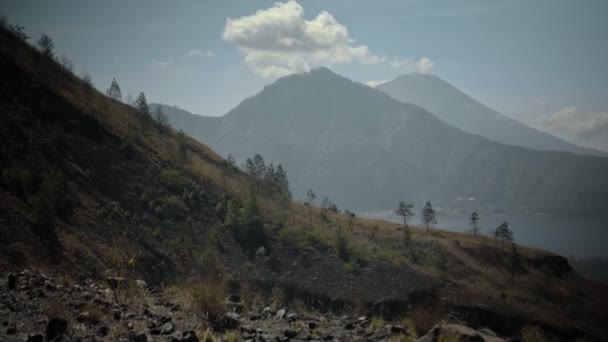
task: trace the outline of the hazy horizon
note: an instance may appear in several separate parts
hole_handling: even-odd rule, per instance
[[[478,1],[441,3],[420,1],[387,1],[379,4],[338,1],[276,2],[272,1],[216,3],[186,1],[171,3],[161,1],[84,3],[72,0],[46,2],[1,0],[0,9],[13,23],[25,26],[28,34],[34,38],[45,32],[54,39],[58,53],[65,53],[72,58],[78,73],[89,72],[97,88],[104,89],[115,76],[126,93],[144,91],[152,101],[173,105],[205,116],[221,116],[237,105],[243,98],[253,95],[280,76],[324,65],[353,80],[370,84],[392,79],[404,73],[419,72],[436,74],[482,103],[531,126],[584,146],[608,150],[608,100],[605,96],[608,70],[604,65],[608,52],[604,39],[608,26],[602,15],[608,11],[608,3],[601,1],[578,3],[555,1],[492,3]],[[268,26],[270,17],[281,18],[280,24]],[[270,26],[277,36],[267,34]],[[145,3],[145,14],[140,10]]]

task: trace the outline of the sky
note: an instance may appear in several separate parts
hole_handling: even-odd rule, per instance
[[[376,1],[330,0],[267,1],[237,0],[208,1],[114,0],[99,1],[77,0],[38,1],[28,0],[0,1],[0,11],[11,23],[24,26],[32,42],[44,32],[53,38],[57,54],[65,53],[74,63],[77,73],[89,72],[97,88],[104,90],[115,77],[125,93],[144,91],[150,101],[174,105],[197,114],[214,116],[223,115],[245,98],[253,95],[281,76],[324,65],[351,79],[373,85],[405,73],[418,72],[435,74],[486,105],[526,123],[582,145],[608,150],[608,19],[608,1],[515,0],[509,1],[471,0],[396,0]]]

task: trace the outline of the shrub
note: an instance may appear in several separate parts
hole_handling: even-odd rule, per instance
[[[182,192],[183,189],[191,187],[192,183],[190,179],[189,179],[181,172],[177,170],[173,169],[168,169],[162,171],[160,175],[160,179],[163,184],[168,187],[171,191],[178,192]]]
[[[188,301],[194,311],[213,325],[218,324],[223,317],[226,311],[224,300],[227,295],[227,284],[225,280],[214,278],[209,278],[191,282],[187,286]]]
[[[348,239],[346,235],[341,228],[337,230],[336,235],[335,246],[337,254],[339,258],[346,262],[350,261],[351,257],[351,250]]]
[[[428,332],[436,324],[440,321],[443,316],[444,312],[443,308],[437,303],[433,303],[435,304],[421,305],[413,309],[404,322],[404,325],[414,331],[417,336],[422,336]]]
[[[542,330],[537,326],[524,326],[521,331],[521,338],[523,342],[543,342],[547,339],[544,338]]]
[[[175,218],[177,217],[181,217],[182,214],[187,211],[187,206],[179,196],[170,196],[162,199],[162,212],[163,216],[171,217]]]

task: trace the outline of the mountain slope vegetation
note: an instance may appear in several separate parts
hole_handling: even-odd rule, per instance
[[[478,102],[453,86],[436,76],[425,74],[407,74],[380,85],[376,88],[402,102],[415,104],[426,109],[448,124],[469,133],[479,135],[500,143],[539,150],[568,152],[580,154],[606,157],[606,153],[577,146],[546,133],[527,126],[517,121],[497,112]]]
[[[246,304],[260,301],[295,311],[307,308],[383,316],[396,320],[405,317],[413,329],[397,331],[399,338],[422,335],[440,320],[463,322],[477,328],[488,327],[502,336],[520,337],[528,326],[541,327],[547,336],[565,340],[583,336],[601,336],[605,314],[604,288],[575,274],[563,257],[505,242],[503,248],[488,237],[409,228],[386,222],[360,219],[351,213],[331,211],[276,197],[268,187],[255,191],[256,180],[216,154],[206,146],[172,129],[162,130],[150,115],[97,92],[91,85],[20,40],[16,35],[0,28],[0,139],[2,170],[0,186],[0,269],[9,275],[0,289],[0,312],[27,319],[23,312],[15,312],[15,302],[46,317],[31,316],[28,326],[48,325],[69,321],[96,328],[95,322],[157,317],[167,335],[173,332],[171,316],[186,315],[202,336],[213,329],[227,329],[226,320],[235,317],[224,313],[223,295],[237,292]],[[119,302],[131,292],[118,293],[121,282],[135,283],[140,278],[152,285],[152,303]],[[158,321],[142,327],[143,334],[124,324],[113,333],[114,338],[134,340],[159,331]],[[25,325],[7,321],[2,337]],[[168,299],[183,298],[183,307],[168,305]],[[416,107],[425,122],[438,122]],[[516,259],[508,254],[508,248],[520,251]],[[95,283],[107,277],[108,287]],[[46,309],[39,304],[54,299]],[[162,318],[154,311],[163,308]],[[54,276],[55,282],[41,272]]]
[[[345,206],[357,210],[373,210],[391,208],[404,196],[409,202],[422,203],[428,199],[445,206],[457,206],[457,197],[474,197],[479,206],[497,210],[514,209],[546,212],[561,215],[607,216],[608,180],[603,176],[608,170],[608,158],[582,156],[561,152],[541,152],[493,142],[479,136],[467,134],[442,122],[430,113],[418,106],[399,102],[380,91],[346,79],[323,67],[304,74],[287,76],[266,87],[259,93],[245,100],[221,118],[196,117],[188,115],[188,126],[178,127],[198,139],[205,141],[215,150],[224,156],[231,154],[239,161],[255,153],[261,153],[269,160],[283,163],[290,172],[294,194],[302,196],[309,188],[322,189],[321,195],[326,195]],[[173,111],[171,116],[178,125],[183,112]]]

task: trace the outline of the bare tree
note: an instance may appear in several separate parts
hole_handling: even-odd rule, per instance
[[[155,110],[154,118],[157,124],[158,130],[158,136],[160,137],[163,131],[169,128],[170,125],[168,116],[163,112],[161,107],[162,106],[158,105]]]

